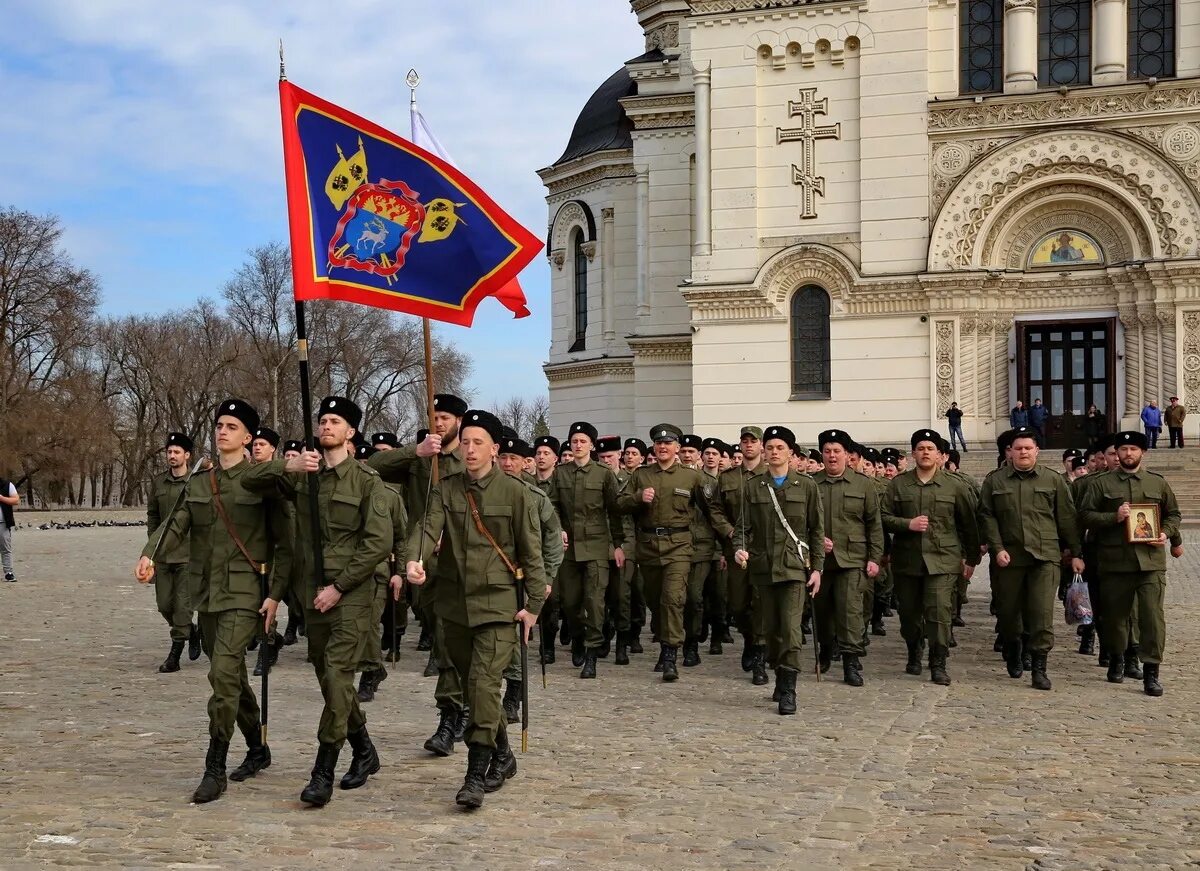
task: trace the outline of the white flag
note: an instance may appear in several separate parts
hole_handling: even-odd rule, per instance
[[[436,155],[457,169],[457,164],[441,144],[430,128],[417,106],[414,99],[410,105],[411,131],[412,142],[418,146]]]

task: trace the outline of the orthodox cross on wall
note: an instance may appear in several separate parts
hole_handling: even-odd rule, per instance
[[[802,191],[801,218],[806,219],[816,218],[815,197],[825,195],[825,178],[816,174],[815,141],[822,139],[840,139],[840,123],[829,125],[816,125],[815,120],[818,115],[825,116],[828,112],[828,98],[816,99],[816,88],[801,88],[800,101],[788,101],[789,118],[801,118],[799,127],[777,128],[777,144],[800,142],[802,147],[801,164],[792,164],[792,183],[800,186]]]

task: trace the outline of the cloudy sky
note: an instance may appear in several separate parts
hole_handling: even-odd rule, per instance
[[[544,238],[547,214],[537,169],[552,163],[563,150],[578,111],[597,85],[642,48],[640,30],[626,0],[460,0],[344,0],[340,2],[239,0],[5,0],[0,50],[0,205],[59,215],[66,229],[65,243],[75,261],[100,276],[106,313],[155,312],[188,305],[201,296],[215,297],[251,247],[286,237],[277,83],[277,41],[283,37],[290,81],[406,136],[409,126],[405,74],[414,66],[423,78],[417,96],[426,119],[459,166],[537,236]],[[442,326],[447,335],[467,341],[476,363],[472,387],[479,402],[545,390],[540,368],[549,347],[549,268],[541,256],[521,275],[534,316],[517,322],[493,299],[482,303],[471,331]]]

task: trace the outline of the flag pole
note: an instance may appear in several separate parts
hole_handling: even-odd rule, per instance
[[[434,382],[432,364],[431,324],[428,317],[422,317],[422,324],[426,394],[426,409],[429,432],[434,433]],[[415,69],[410,69],[405,80],[410,89],[410,137],[414,142],[417,137],[416,122],[416,89],[420,83],[420,77]],[[438,481],[439,458],[436,453],[431,459],[431,483]]]

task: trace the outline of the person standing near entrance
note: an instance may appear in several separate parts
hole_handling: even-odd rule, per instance
[[[1187,413],[1185,407],[1179,401],[1179,397],[1171,396],[1169,405],[1162,415],[1168,428],[1170,440],[1169,448],[1181,448],[1185,447],[1183,425]]]
[[[957,402],[952,402],[949,408],[942,416],[947,417],[950,436],[951,449],[955,447],[956,440],[961,449],[964,453],[968,451],[962,429],[963,412],[958,406]]]
[[[1037,434],[1039,442],[1045,442],[1045,428],[1050,413],[1048,408],[1043,404],[1040,397],[1034,399],[1033,404],[1029,410],[1029,425],[1034,429]]]
[[[1029,426],[1029,409],[1024,405],[1023,401],[1018,399],[1014,407],[1010,412],[1010,428],[1015,429],[1020,427]]]
[[[1158,408],[1156,401],[1152,399],[1142,411],[1140,416],[1144,427],[1149,449],[1156,449],[1158,437],[1161,431],[1163,420],[1161,409]]]
[[[1103,411],[1093,404],[1088,409],[1085,417],[1084,428],[1088,441],[1089,447],[1094,448],[1102,437],[1107,434],[1107,418]]]

